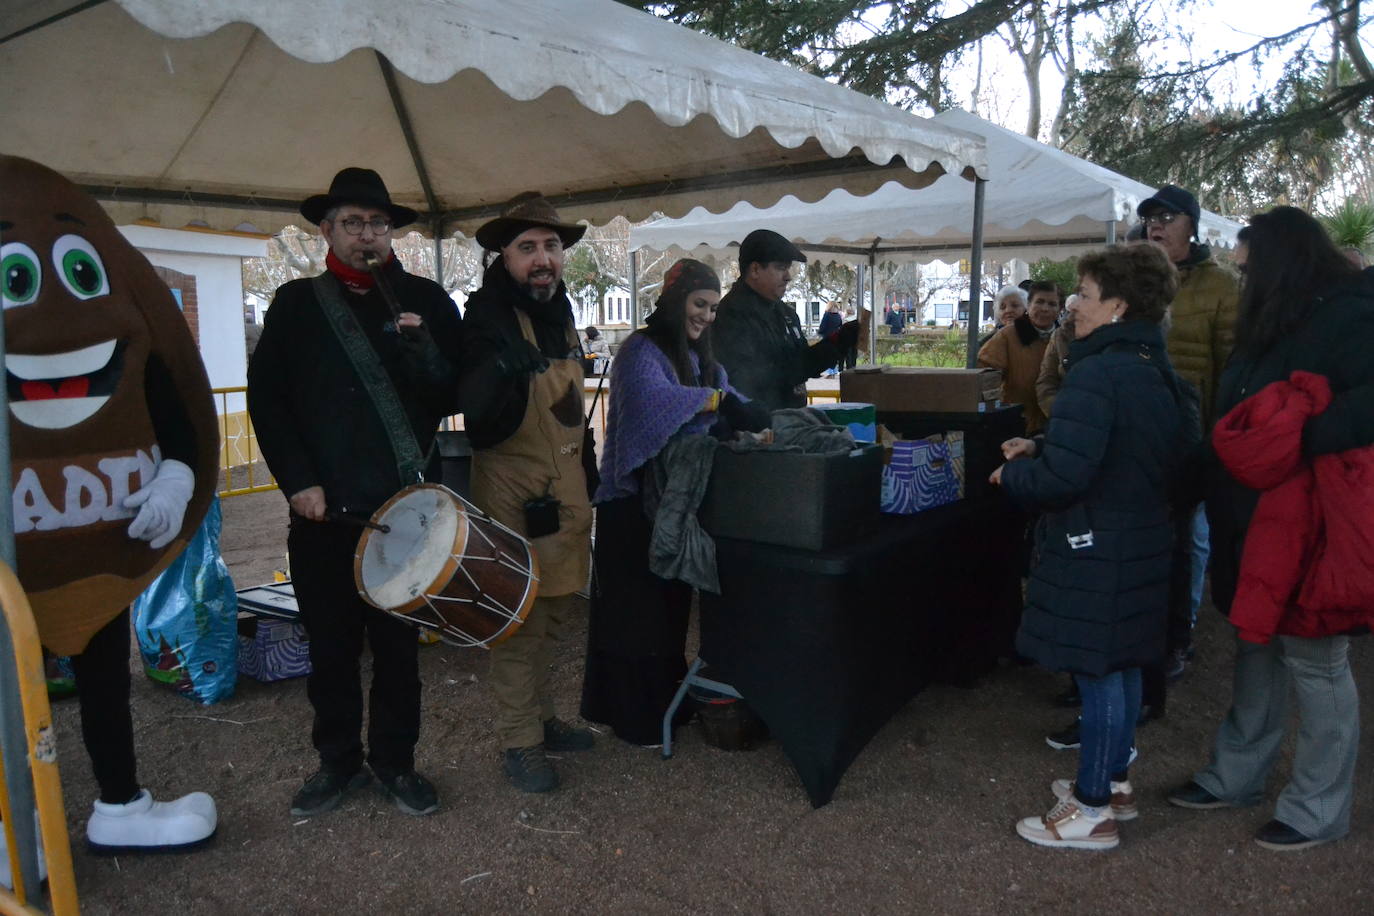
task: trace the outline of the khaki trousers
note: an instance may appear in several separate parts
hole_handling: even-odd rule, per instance
[[[490,679],[497,702],[496,733],[502,749],[526,747],[544,743],[543,723],[555,715],[554,706],[548,695],[547,686],[555,645],[561,638],[567,616],[576,598],[574,594],[536,598],[525,622],[510,638],[491,649]]]

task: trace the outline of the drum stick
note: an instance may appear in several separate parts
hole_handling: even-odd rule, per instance
[[[340,522],[389,534],[392,529],[387,525],[375,523],[367,519],[347,514],[331,512],[326,512],[325,521]]]

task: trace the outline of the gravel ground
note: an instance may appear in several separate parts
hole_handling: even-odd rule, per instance
[[[1270,807],[1192,813],[1167,806],[1163,794],[1204,760],[1215,724],[1227,708],[1232,653],[1223,622],[1208,607],[1199,626],[1197,659],[1171,697],[1167,717],[1141,731],[1134,775],[1142,816],[1122,827],[1122,845],[1107,854],[1033,848],[1013,834],[1014,820],[1049,809],[1051,779],[1073,775],[1075,756],[1047,748],[1042,735],[1068,723],[1051,702],[1062,680],[1038,669],[1003,666],[973,689],[931,687],[900,711],[853,765],[829,806],[814,811],[777,744],[741,754],[717,751],[685,728],[672,761],[604,736],[594,750],[558,761],[565,785],[548,796],[525,796],[506,786],[500,773],[482,652],[439,646],[423,649],[424,721],[417,766],[438,784],[443,808],[431,818],[407,818],[369,788],[349,798],[338,811],[306,821],[288,816],[289,798],[315,765],[303,679],[267,685],[241,679],[235,698],[213,707],[198,707],[135,676],[134,711],[142,781],[163,798],[202,788],[216,796],[222,826],[212,845],[194,854],[107,859],[74,849],[84,913],[381,913],[544,912],[604,913],[1063,912],[1111,907],[1119,912],[1369,913],[1374,910],[1374,810],[1369,779],[1358,781],[1354,828],[1342,842],[1288,855],[1264,851],[1249,836],[1270,817]],[[223,549],[239,587],[269,581],[284,552],[284,500],[274,491],[225,501]],[[78,711],[70,700],[56,707],[72,835],[81,838],[94,786],[80,741]],[[579,624],[559,651],[553,682],[564,714],[576,714],[585,628]],[[1357,681],[1374,678],[1374,655],[1366,638],[1353,651]],[[1371,759],[1371,713],[1366,709],[1361,774]],[[1271,800],[1288,772],[1290,746],[1275,770]]]

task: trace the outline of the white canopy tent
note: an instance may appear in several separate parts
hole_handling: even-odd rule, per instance
[[[116,222],[271,233],[299,221],[298,202],[325,189],[338,168],[355,163],[379,170],[397,201],[421,212],[418,230],[435,236],[472,231],[521,190],[542,189],[566,217],[600,223],[620,214],[637,221],[657,212],[680,215],[696,204],[718,212],[743,199],[767,207],[786,194],[813,201],[839,186],[863,195],[890,181],[918,189],[947,173],[972,180],[986,177],[986,153],[981,139],[896,110],[881,102],[608,0],[326,0],[5,0],[0,30],[0,72],[6,126],[0,150],[39,161],[70,176],[101,200]],[[20,775],[26,747],[13,669],[0,663],[0,709],[11,802],[22,812],[32,805],[32,788]],[[38,887],[32,820],[13,824],[26,885]],[[9,492],[7,405],[0,387],[0,485]],[[0,556],[14,564],[8,512],[0,515]],[[0,626],[0,656],[8,657],[9,631]]]
[[[189,224],[272,233],[300,219],[295,209],[303,197],[322,191],[342,164],[366,164],[382,173],[396,201],[419,210],[426,233],[471,232],[513,195],[533,187],[543,190],[567,217],[603,223],[619,214],[636,221],[660,212],[678,216],[697,204],[717,213],[743,199],[767,207],[786,194],[812,201],[839,186],[863,195],[890,181],[918,189],[944,174],[987,177],[983,143],[977,138],[895,110],[884,103],[609,0],[411,0],[396,6],[361,0],[214,0],[19,0],[0,34],[0,72],[6,95],[5,152],[37,159],[91,188],[121,224],[145,218],[171,229]]]
[[[970,198],[963,182],[942,179],[917,192],[891,183],[863,199],[838,189],[814,204],[789,198],[765,209],[744,201],[719,216],[698,209],[679,219],[666,218],[632,229],[629,247],[684,254],[722,254],[754,228],[767,227],[793,240],[802,250],[832,254],[835,259],[857,261],[872,275],[877,261],[951,261],[979,254],[978,238],[969,236]],[[986,138],[990,178],[986,183],[981,252],[996,252],[998,259],[1051,257],[1060,260],[1122,237],[1136,218],[1136,206],[1154,193],[1151,187],[960,110],[949,110],[934,117],[935,122]],[[1232,246],[1239,224],[1204,209],[1200,220],[1199,237],[1212,245]],[[978,321],[970,320],[970,366]],[[976,263],[970,275],[977,277],[981,270]]]
[[[633,229],[630,246],[666,251],[721,252],[761,225],[782,233],[806,250],[833,253],[838,259],[928,262],[966,258],[969,250],[968,218],[971,199],[963,182],[942,179],[918,192],[891,183],[862,199],[839,189],[814,204],[788,198],[764,210],[746,201],[717,216],[698,209],[679,219],[662,219]],[[1136,220],[1136,205],[1153,194],[1154,188],[960,110],[950,110],[935,116],[934,121],[986,138],[990,178],[985,191],[984,251],[996,251],[999,259],[1052,257],[1060,260],[1122,236]],[[1199,230],[1200,239],[1214,245],[1232,246],[1239,224],[1204,209]]]

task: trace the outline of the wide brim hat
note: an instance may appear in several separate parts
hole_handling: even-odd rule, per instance
[[[557,233],[565,249],[578,242],[588,228],[583,224],[567,223],[561,220],[555,208],[540,192],[530,191],[518,195],[507,203],[500,216],[482,225],[475,234],[476,241],[486,250],[498,251],[520,234],[531,228],[547,228]]]
[[[347,167],[338,172],[331,183],[328,193],[309,197],[300,205],[300,213],[313,224],[319,225],[329,210],[337,206],[350,204],[384,210],[389,213],[392,229],[398,229],[415,222],[417,215],[415,210],[392,203],[389,193],[379,174],[374,170],[356,167]]]

